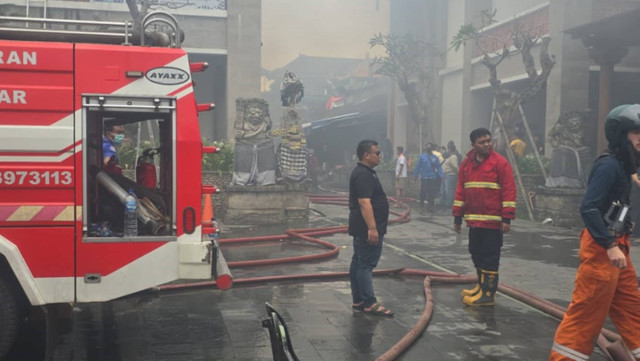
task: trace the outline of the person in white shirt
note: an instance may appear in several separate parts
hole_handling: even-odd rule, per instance
[[[442,166],[444,176],[441,195],[440,204],[444,206],[451,207],[454,201],[456,189],[459,167],[462,157],[457,150],[453,141],[449,141],[447,148],[447,157]]]
[[[404,190],[406,186],[407,180],[407,162],[406,158],[404,154],[404,148],[398,145],[397,149],[398,157],[397,159],[395,172],[396,178],[395,186],[396,190],[396,197],[399,201],[404,195]]]

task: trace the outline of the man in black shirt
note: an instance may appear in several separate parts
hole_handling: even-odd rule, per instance
[[[381,254],[384,234],[386,233],[389,211],[389,205],[387,197],[373,168],[379,164],[381,156],[377,141],[363,140],[358,144],[357,151],[359,162],[352,172],[349,183],[349,235],[353,236],[354,252],[350,267],[350,279],[353,302],[353,308],[375,315],[392,316],[393,312],[378,304],[373,290],[372,273],[377,264]]]

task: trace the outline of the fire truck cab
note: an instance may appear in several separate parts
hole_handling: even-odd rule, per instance
[[[186,52],[180,48],[180,30],[174,18],[167,13],[153,13],[146,17],[138,33],[139,45],[131,45],[137,34],[128,22],[122,23],[3,17],[0,21],[0,360],[14,342],[22,318],[31,307],[66,303],[107,301],[177,279],[206,279],[212,276],[212,243],[201,221],[202,196],[215,190],[214,186],[203,185],[201,179],[201,156],[216,149],[203,148],[197,111],[210,110],[212,105],[196,105],[191,73],[205,69],[207,65],[190,63]],[[113,125],[124,126],[126,150],[139,155],[146,149],[153,148],[156,182],[136,183],[134,169],[108,169],[103,161],[105,137]],[[124,212],[123,199],[131,189],[137,197],[138,236],[124,237],[122,231]],[[169,46],[147,46],[144,40],[159,39]]]

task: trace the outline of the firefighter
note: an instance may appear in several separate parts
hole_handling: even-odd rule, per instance
[[[103,162],[104,170],[109,173],[113,173],[122,174],[122,173],[117,156],[116,148],[124,141],[125,135],[125,130],[123,126],[119,125],[108,125],[102,138]]]
[[[605,124],[605,135],[609,146],[594,163],[580,208],[581,215],[585,226],[580,235],[579,267],[577,271],[571,303],[556,333],[549,360],[588,360],[593,348],[593,344],[608,314],[636,360],[640,360],[640,293],[636,274],[629,255],[629,238],[633,225],[630,221],[628,208],[632,174],[636,173],[640,151],[640,104],[618,106],[608,114]]]
[[[495,304],[494,295],[498,286],[498,276],[500,253],[503,242],[503,233],[507,233],[510,229],[510,221],[515,218],[516,192],[512,169],[508,161],[502,156],[493,150],[491,134],[487,128],[479,128],[472,131],[470,135],[471,144],[473,148],[462,162],[460,166],[455,197],[453,204],[454,228],[456,232],[460,234],[463,215],[469,228],[469,251],[478,275],[478,284],[473,288],[462,292],[464,304],[471,306],[491,306]]]

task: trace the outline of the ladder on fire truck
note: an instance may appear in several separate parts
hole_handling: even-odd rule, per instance
[[[134,29],[132,21],[116,22],[85,20],[75,20],[46,18],[47,0],[27,0],[27,15],[30,6],[34,1],[43,4],[43,18],[30,17],[0,16],[0,39],[13,40],[26,40],[93,43],[152,46],[181,47],[182,33],[177,20],[173,15],[163,11],[155,11],[146,15],[142,21],[141,31]],[[41,27],[30,28],[30,23],[40,24]],[[70,26],[77,30],[69,30]],[[140,36],[142,31],[146,36]],[[152,40],[151,44],[147,43]]]

